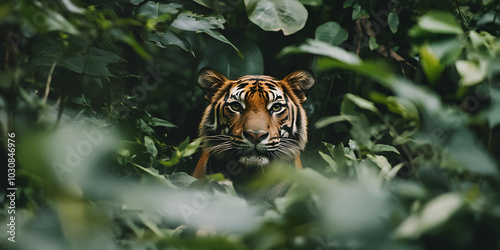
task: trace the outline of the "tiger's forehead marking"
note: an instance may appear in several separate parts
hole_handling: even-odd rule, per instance
[[[229,101],[237,101],[243,104],[243,107],[247,99],[254,97],[257,95],[268,103],[277,102],[275,101],[284,100],[284,93],[282,89],[279,85],[279,81],[273,77],[265,76],[247,76],[236,79],[236,82],[229,92]]]

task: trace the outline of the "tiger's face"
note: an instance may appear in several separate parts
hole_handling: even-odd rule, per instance
[[[213,69],[203,68],[199,74],[198,83],[205,92],[205,96],[210,102],[204,114],[200,127],[200,134],[204,139],[203,149],[210,153],[211,157],[238,161],[240,165],[260,167],[266,166],[274,160],[293,161],[304,148],[307,141],[307,121],[305,112],[301,105],[306,99],[306,93],[314,84],[315,80],[311,72],[306,70],[294,71],[282,80],[267,76],[255,75],[244,76],[234,80],[229,80]]]

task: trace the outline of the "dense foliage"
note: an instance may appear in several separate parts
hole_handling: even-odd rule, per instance
[[[15,179],[2,177],[0,249],[393,249],[500,249],[500,180],[498,164],[500,160],[500,41],[500,6],[495,0],[399,0],[381,1],[353,0],[183,0],[169,1],[123,0],[118,1],[21,0],[0,2],[0,114],[2,145],[1,164],[15,160]],[[304,169],[298,171],[279,165],[250,187],[263,186],[277,178],[293,179],[296,186],[273,204],[249,204],[237,197],[230,182],[215,174],[205,181],[189,177],[199,156],[197,130],[206,101],[196,83],[197,71],[209,65],[232,79],[247,74],[266,74],[281,78],[296,68],[312,68],[318,80],[304,105],[309,117],[309,144],[302,157]],[[15,243],[8,240],[11,211],[10,187],[15,187]]]

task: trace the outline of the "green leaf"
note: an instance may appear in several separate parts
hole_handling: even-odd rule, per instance
[[[421,212],[417,214],[413,214],[401,223],[395,232],[396,238],[409,238],[411,239],[416,238],[432,229],[444,224],[457,210],[463,206],[463,199],[458,193],[446,193],[435,198],[426,204],[426,205]]]
[[[187,31],[198,31],[205,32],[206,30],[217,29],[224,29],[225,19],[221,16],[203,16],[198,14],[192,13],[180,13],[171,24],[172,27],[175,28]]]
[[[337,172],[337,165],[335,161],[334,161],[332,157],[320,151],[318,151],[318,152],[322,158],[326,161],[335,173]]]
[[[320,118],[314,125],[316,129],[319,129],[327,126],[334,123],[346,121],[351,121],[355,118],[354,117],[347,115],[337,115],[339,116],[334,116],[324,117]]]
[[[208,8],[214,9],[213,3],[214,5],[214,1],[208,0],[192,0],[195,2],[199,4]]]
[[[169,180],[176,186],[183,187],[187,187],[197,180],[197,179],[191,176],[184,172],[176,172],[168,177]]]
[[[378,155],[376,155],[368,154],[367,156],[369,160],[376,164],[381,170],[380,174],[383,176],[386,176],[392,168],[386,157]]]
[[[308,12],[301,2],[297,0],[245,0],[246,10],[247,8],[247,14],[250,20],[265,31],[277,31],[282,30],[285,36],[295,33],[303,28],[307,20]]]
[[[179,163],[180,161],[180,157],[176,156],[178,157],[174,157],[167,161],[160,161],[160,164],[165,165],[163,166],[169,167],[173,166]]]
[[[448,152],[454,159],[458,164],[462,166],[471,173],[478,175],[489,176],[498,174],[498,169],[493,159],[482,147],[475,143],[475,138],[473,133],[462,127],[461,129],[453,133],[447,145]]]
[[[168,167],[178,164],[182,158],[188,157],[192,155],[196,152],[200,145],[203,139],[199,138],[190,143],[189,142],[190,140],[188,136],[183,142],[179,144],[179,145],[173,154],[170,160],[166,161],[160,161],[161,164]]]
[[[85,97],[86,96],[82,93],[81,97],[77,97],[73,98],[72,99],[73,102],[84,106],[91,107],[91,100]]]
[[[349,171],[348,166],[346,162],[348,160],[345,155],[344,150],[343,144],[341,143],[335,147],[333,157],[334,158],[337,165],[337,172],[340,178],[344,178],[348,176],[349,175]]]
[[[398,97],[409,100],[433,113],[434,112],[438,112],[441,108],[441,102],[436,93],[430,91],[424,87],[415,85],[415,84],[403,77],[397,77],[390,71],[379,64],[372,62],[363,62],[358,58],[359,62],[356,64],[351,64],[328,58],[318,58],[318,68],[322,70],[331,69],[344,69],[353,71],[367,76],[378,82],[384,86],[394,91]],[[301,52],[304,50],[294,49],[293,52]]]
[[[398,29],[399,23],[399,18],[397,14],[392,12],[388,14],[388,22],[387,20],[390,30],[393,32],[391,33],[396,33]]]
[[[352,11],[352,20],[358,20],[362,15],[363,17],[363,9],[361,9],[361,5],[357,4],[356,3],[353,7],[354,9]]]
[[[388,221],[381,218],[382,215],[388,213],[393,210],[389,193],[381,187],[380,180],[369,171],[364,171],[358,181],[334,182],[323,189],[328,190],[335,190],[335,192],[324,192],[316,199],[321,201],[322,205],[319,211],[324,215],[316,222],[323,224],[329,235],[350,235],[361,238],[361,235],[374,234],[374,231],[381,230]],[[373,249],[372,246],[367,248]]]
[[[190,141],[190,138],[188,137],[182,142],[181,142],[177,148],[178,151],[181,152],[185,150],[188,145]]]
[[[202,139],[200,138],[197,139],[187,145],[186,146],[183,150],[179,150],[181,151],[181,157],[186,157],[190,156],[196,152],[200,145],[202,141]]]
[[[489,124],[489,127],[492,129],[499,124],[500,124],[500,89],[494,88],[489,88],[491,101],[491,105],[489,109],[485,111],[486,116]]]
[[[40,53],[34,57],[34,62],[38,65],[50,66],[55,60],[57,66],[63,67],[77,73],[83,73],[95,76],[113,76],[107,67],[108,64],[122,62],[123,60],[117,55],[109,51],[103,50],[93,47],[88,47],[83,43],[72,41],[71,45],[73,50],[68,53],[65,48],[58,44],[51,45],[40,51]],[[37,45],[38,47],[43,45]]]
[[[109,51],[101,50],[94,47],[90,47],[87,52],[86,56],[84,57],[85,61],[85,66],[83,72],[87,74],[105,76],[113,76],[107,67],[108,64],[123,61],[120,57],[113,53]]]
[[[207,46],[204,52],[203,59],[199,64],[199,68],[207,66],[215,69],[230,79],[235,79],[238,77],[245,75],[259,75],[263,74],[264,68],[264,61],[260,49],[248,39],[245,37],[237,37],[232,39],[234,43],[240,50],[243,56],[241,58],[231,47],[213,40],[208,41]]]
[[[162,119],[155,117],[153,117],[152,120],[152,125],[156,127],[176,128],[178,127],[172,123]]]
[[[331,144],[332,143],[323,142],[324,146],[329,150],[330,154],[330,155],[334,155],[335,145]]]
[[[393,144],[397,146],[400,145],[405,144],[409,142],[413,141],[413,139],[412,137],[414,136],[415,130],[408,130],[406,131],[405,131],[401,134],[395,137],[393,141]]]
[[[400,77],[396,77],[388,84],[396,94],[399,98],[408,100],[423,108],[431,113],[436,113],[442,111],[442,105],[439,96],[435,93],[424,87],[416,85],[405,78]]]
[[[384,178],[388,181],[389,181],[395,178],[397,175],[399,171],[405,164],[405,162],[403,162],[399,164],[390,169],[385,175]]]
[[[142,119],[138,119],[137,122],[137,127],[142,131],[152,133],[155,131]]]
[[[214,173],[216,174],[207,175],[207,179],[219,182],[226,180],[225,176],[221,173]]]
[[[121,41],[125,43],[131,47],[134,51],[142,57],[146,59],[150,59],[151,57],[145,49],[141,46],[132,33],[127,33],[120,29],[111,29],[111,34],[116,40]]]
[[[228,39],[219,32],[214,30],[204,30],[203,32],[220,41],[231,46],[238,54],[241,58],[244,58],[244,56],[236,46],[231,43]]]
[[[478,50],[482,50],[485,49],[490,52],[498,50],[497,48],[498,48],[497,38],[489,33],[485,31],[480,31],[482,32],[478,33],[475,31],[471,30],[470,32],[469,30],[469,36],[468,36],[473,47]]]
[[[188,12],[179,14],[173,22],[172,21],[171,27],[182,30],[188,31],[201,32],[205,33],[218,40],[231,46],[237,52],[240,57],[244,57],[243,56],[236,46],[233,45],[228,39],[215,29],[224,29],[224,25],[222,25],[226,22],[223,17],[219,15],[204,16],[194,13]]]
[[[341,44],[348,39],[348,32],[340,26],[337,22],[331,21],[318,26],[315,32],[315,39],[319,41],[325,42],[332,45],[337,46]]]
[[[80,14],[84,13],[85,11],[86,10],[78,6],[71,2],[71,0],[63,0],[60,2],[62,2],[67,10],[73,13]]]
[[[168,46],[174,45],[179,47],[187,52],[191,53],[195,57],[194,52],[191,45],[187,39],[181,35],[176,32],[170,30],[166,32],[144,32],[142,35],[144,40],[150,41],[155,43],[158,47],[164,48]]]
[[[288,54],[295,53],[308,53],[325,56],[335,59],[343,63],[355,65],[358,65],[362,63],[360,59],[357,55],[347,51],[342,48],[334,46],[324,42],[311,39],[308,39],[304,44],[297,46],[290,46],[286,47],[279,53],[278,57]]]
[[[80,74],[84,72],[85,66],[85,61],[86,61],[84,56],[72,56],[74,57],[63,58],[59,58],[56,65],[70,70]],[[41,65],[45,65],[42,63],[38,64]],[[99,71],[102,72],[102,70]]]
[[[426,190],[422,185],[420,182],[416,182],[411,180],[407,180],[403,181],[395,181],[389,182],[390,188],[397,196],[403,198],[418,199],[422,200],[422,199],[426,198],[427,194]],[[401,168],[397,166],[403,165],[401,164],[396,165],[391,172],[395,170],[396,168],[400,169]]]
[[[451,65],[449,64],[455,63],[461,54],[464,47],[463,41],[454,37],[453,38],[434,40],[428,44],[428,46],[434,55],[438,58],[440,63],[444,66]]]
[[[464,60],[460,60],[455,63],[458,72],[461,77],[460,82],[461,86],[465,86],[465,87],[474,85],[479,83],[484,80],[487,75],[487,68],[485,63],[481,62],[468,61]]]
[[[131,3],[134,5],[138,5],[144,1],[145,0],[130,0],[130,4]]]
[[[432,49],[428,46],[425,46],[420,49],[420,54],[422,67],[425,74],[427,78],[431,83],[435,83],[440,79],[441,75],[444,70],[444,66],[442,65],[441,64],[439,58],[433,53]]]
[[[139,6],[136,10],[136,15],[140,17],[143,16],[147,18],[153,18],[155,19],[161,17],[162,15],[173,16],[179,13],[178,7],[179,9],[181,5],[175,3],[165,4],[157,2],[152,1],[148,1],[148,2]]]
[[[53,31],[59,31],[74,35],[78,35],[79,31],[67,19],[57,12],[43,5],[38,1],[20,1],[20,6],[17,7],[20,9],[21,16],[22,14],[25,18],[27,24],[28,24],[39,33],[43,33]]]
[[[370,99],[378,103],[386,105],[389,111],[401,115],[401,116],[410,120],[417,121],[419,120],[419,116],[417,107],[412,103],[409,100],[392,96],[385,96],[379,93],[374,92],[370,94]]]
[[[341,69],[350,70],[367,76],[379,82],[385,86],[390,87],[394,82],[395,76],[389,69],[385,68],[383,64],[375,62],[363,62],[356,56],[359,61],[354,64],[343,62],[344,61],[333,60],[330,58],[318,58],[318,67],[320,70],[335,69]]]
[[[373,35],[371,38],[370,36],[369,42],[369,46],[370,50],[374,50],[378,48],[379,46],[376,41],[376,39]]]
[[[462,28],[458,24],[454,15],[448,12],[438,11],[430,11],[423,16],[419,18],[418,22],[418,26],[423,30],[434,33],[447,34],[462,34],[463,32]]]
[[[144,139],[144,144],[148,152],[155,158],[158,153],[158,151],[153,141],[149,136],[145,136]]]
[[[165,178],[165,176],[161,174],[158,173],[160,172],[156,169],[152,168],[146,168],[142,166],[132,162],[133,165],[138,168],[144,171],[157,179],[172,190],[178,190],[179,188],[172,184],[172,183],[169,179]]]
[[[367,100],[363,98],[357,96],[350,93],[348,93],[343,97],[351,101],[357,106],[363,109],[371,111],[377,114],[381,113],[379,111],[374,104],[374,103]]]
[[[305,5],[314,6],[319,6],[323,4],[323,0],[300,0],[301,3]]]
[[[344,9],[348,7],[351,7],[354,2],[354,0],[347,0],[343,3],[343,7]]]
[[[376,144],[372,147],[372,151],[376,153],[383,152],[393,152],[397,154],[401,154],[399,152],[394,146],[382,144]]]

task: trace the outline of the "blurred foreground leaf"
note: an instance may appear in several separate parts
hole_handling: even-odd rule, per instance
[[[414,214],[407,218],[395,231],[397,238],[416,238],[424,233],[445,223],[446,223],[455,212],[463,206],[463,199],[459,194],[453,193],[448,193],[436,197],[428,203],[425,206],[420,213]]]

